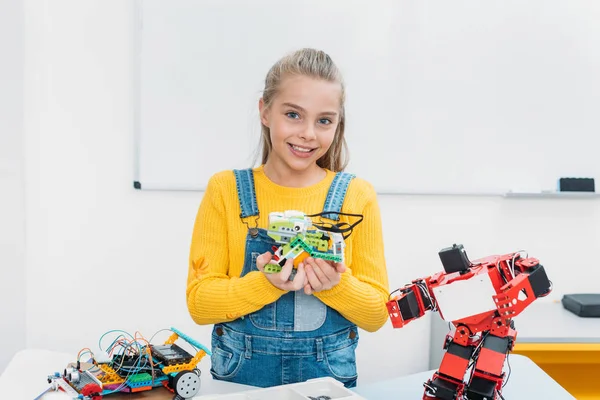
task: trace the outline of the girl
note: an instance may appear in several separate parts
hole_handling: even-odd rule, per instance
[[[344,102],[345,92],[340,72],[326,53],[311,49],[303,49],[279,60],[268,72],[259,108],[262,127],[262,165],[253,169],[220,172],[211,177],[197,214],[192,238],[187,289],[187,305],[193,320],[199,324],[214,324],[212,339],[211,375],[216,379],[263,387],[294,383],[325,376],[334,377],[349,387],[356,386],[357,374],[355,351],[358,341],[358,327],[372,333],[383,326],[389,316],[385,304],[389,292],[379,207],[374,189],[369,183],[342,171],[346,165],[344,132],[345,124]],[[278,274],[264,274],[264,267],[271,259],[271,249],[275,243],[266,233],[269,212],[298,210],[310,215],[325,211],[362,215],[364,219],[346,240],[345,263],[331,264],[320,259],[307,258],[298,267],[292,280],[292,261],[288,261]],[[351,217],[341,216],[340,221],[352,224]],[[334,220],[341,214],[327,214]]]

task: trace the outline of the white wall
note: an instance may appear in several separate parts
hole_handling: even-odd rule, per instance
[[[29,295],[27,299],[27,345],[77,353],[81,347],[95,346],[100,335],[111,329],[139,330],[146,334],[173,325],[197,337],[203,343],[209,343],[210,327],[196,327],[188,315],[185,303],[185,285],[189,244],[193,222],[202,193],[142,192],[133,190],[133,93],[132,89],[133,5],[120,0],[86,1],[47,1],[42,8],[35,1],[26,1],[26,129],[27,241],[27,274]],[[376,336],[364,337],[361,355],[365,378],[371,373],[367,364],[378,363],[389,351],[375,344],[378,337],[405,338],[405,343],[398,339],[391,342],[392,346],[408,351],[417,342],[426,354],[425,358],[411,354],[388,361],[395,369],[392,374],[426,367],[428,325],[425,319],[415,330],[402,332],[383,331]]]
[[[36,0],[26,0],[25,140],[26,228],[27,314],[26,345],[76,353],[81,347],[96,346],[99,336],[110,329],[139,330],[148,335],[161,328],[175,326],[209,345],[209,327],[195,327],[185,307],[185,284],[190,234],[201,193],[171,192],[141,192],[133,190],[133,3],[120,0],[49,0],[40,5]],[[594,264],[594,249],[600,241],[600,202],[591,200],[534,200],[467,197],[411,197],[381,196],[390,281],[393,288],[441,269],[436,251],[455,242],[464,244],[471,258],[524,248],[543,260],[556,287],[548,302],[566,292],[597,290],[598,271]],[[390,324],[376,334],[363,333],[359,354],[362,382],[427,369],[429,354],[429,320],[424,318],[400,330],[392,330]],[[404,171],[394,172],[389,179],[400,179]],[[200,367],[208,369],[206,357]]]
[[[25,299],[26,295],[25,276],[25,222],[23,160],[23,26],[23,9],[21,0],[0,0],[0,318],[2,329],[0,333],[0,374],[15,352],[25,346]]]

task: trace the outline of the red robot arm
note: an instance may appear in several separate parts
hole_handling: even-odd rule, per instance
[[[498,311],[501,317],[508,319],[513,318],[518,315],[530,304],[538,298],[546,296],[551,290],[551,284],[548,279],[544,269],[536,258],[520,258],[516,253],[512,258],[511,263],[507,262],[501,265],[502,275],[507,275],[513,278],[503,285],[498,290],[498,294],[492,298],[496,303]]]
[[[439,368],[425,384],[424,400],[455,400],[465,398],[476,400],[503,400],[501,392],[506,379],[503,369],[506,358],[513,348],[517,335],[513,319],[535,300],[550,293],[552,286],[542,265],[534,258],[522,258],[519,252],[469,261],[462,245],[455,245],[438,252],[445,270],[430,277],[416,280],[392,293],[401,292],[386,302],[393,328],[400,328],[429,311],[439,311],[442,318],[455,326],[455,332],[446,336],[444,343],[445,352]]]
[[[400,328],[412,321],[421,317],[429,310],[435,310],[435,301],[433,295],[430,291],[429,282],[433,277],[431,277],[415,280],[410,284],[391,293],[390,298],[387,303],[388,312],[394,328]],[[393,296],[398,291],[400,294]]]

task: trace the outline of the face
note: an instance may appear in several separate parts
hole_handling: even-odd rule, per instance
[[[272,149],[267,162],[271,163],[279,169],[287,169],[287,172],[303,172],[317,167],[316,161],[323,156],[332,144],[339,123],[340,112],[341,87],[339,83],[329,82],[304,76],[294,76],[286,78],[282,81],[278,92],[274,98],[270,107],[265,109],[262,99],[259,105],[262,123],[270,129],[270,134]]]

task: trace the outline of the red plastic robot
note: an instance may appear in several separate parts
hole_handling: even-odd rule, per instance
[[[513,348],[517,335],[512,319],[519,314],[533,301],[550,293],[552,286],[543,267],[535,258],[521,257],[520,252],[497,256],[492,256],[470,262],[462,245],[454,245],[438,252],[445,270],[427,278],[415,280],[410,284],[393,292],[401,292],[386,304],[394,328],[400,328],[411,321],[424,315],[427,310],[438,311],[444,320],[452,323],[456,328],[455,332],[446,336],[444,347],[445,352],[439,368],[425,384],[423,400],[439,399],[444,400],[493,400],[504,399],[501,394],[505,377],[503,367],[508,354]]]

